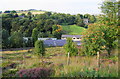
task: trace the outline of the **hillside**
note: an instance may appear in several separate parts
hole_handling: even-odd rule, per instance
[[[75,25],[62,25],[62,29],[64,30],[66,34],[75,35],[81,35],[83,31],[84,32],[86,29],[85,28]]]
[[[46,11],[42,11],[42,10],[15,10],[17,12],[18,15],[21,15],[22,13],[27,14],[28,12],[31,12],[32,14],[35,15],[35,14],[42,14],[45,13]],[[8,13],[5,13],[3,12],[2,14],[8,14]],[[10,12],[9,12],[10,13]]]

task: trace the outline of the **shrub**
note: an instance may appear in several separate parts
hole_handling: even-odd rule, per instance
[[[36,36],[38,36],[38,32],[37,28],[34,28],[32,31],[32,36],[34,43],[36,42],[38,37]]]
[[[52,75],[54,71],[50,69],[44,68],[36,68],[32,69],[24,69],[17,72],[15,76],[18,77],[48,77]]]
[[[64,47],[67,53],[69,52],[70,54],[70,56],[76,56],[78,53],[78,48],[77,50],[75,43],[71,40],[73,39],[69,38],[67,40],[67,45],[66,43]]]
[[[35,54],[39,56],[44,56],[45,54],[45,48],[43,42],[44,41],[38,40],[35,42]]]

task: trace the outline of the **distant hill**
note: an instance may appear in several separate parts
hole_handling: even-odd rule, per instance
[[[83,31],[84,32],[86,29],[85,28],[75,25],[62,25],[62,28],[66,34],[75,35],[81,35]]]
[[[29,10],[14,10],[14,11],[16,11],[19,16],[21,14],[24,13],[27,14],[28,12],[30,12],[35,15],[35,14],[42,14],[45,13],[46,11],[43,10],[29,9]],[[13,11],[13,10],[8,10],[8,12],[7,13],[10,13],[11,11]],[[2,14],[7,14],[3,12]]]
[[[36,14],[41,14],[45,13],[45,11],[35,10],[28,10],[24,11],[17,11],[18,15],[22,14],[23,13],[28,14],[26,13],[30,12],[35,15]]]

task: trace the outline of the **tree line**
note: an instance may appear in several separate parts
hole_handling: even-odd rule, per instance
[[[2,48],[10,48],[21,47],[26,46],[33,46],[33,42],[32,44],[31,42],[32,45],[28,44],[30,45],[27,45],[26,44],[23,39],[23,37],[32,37],[33,39],[34,40],[29,40],[30,42],[32,41],[34,41],[35,44],[35,40],[36,41],[38,37],[54,37],[60,39],[62,34],[64,34],[64,30],[63,32],[61,25],[71,25],[75,24],[81,27],[87,27],[87,26],[83,21],[84,18],[87,18],[89,21],[89,23],[94,23],[96,21],[96,17],[94,15],[86,14],[85,15],[79,14],[75,15],[60,13],[45,12],[44,14],[38,14],[34,15],[30,12],[29,11],[26,15],[25,13],[19,14],[15,11],[10,11],[9,13],[5,13],[7,12],[6,10],[4,14],[2,14],[2,38],[3,36],[2,41]]]

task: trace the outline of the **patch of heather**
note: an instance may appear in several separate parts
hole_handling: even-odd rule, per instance
[[[36,68],[32,69],[25,69],[21,70],[16,73],[16,77],[47,77],[51,76],[54,72],[53,70],[46,68]]]

